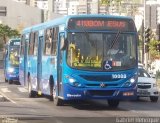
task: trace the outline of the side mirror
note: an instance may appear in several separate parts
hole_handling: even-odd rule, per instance
[[[67,39],[62,38],[60,44],[60,50],[65,50],[67,45],[67,41],[68,43]]]

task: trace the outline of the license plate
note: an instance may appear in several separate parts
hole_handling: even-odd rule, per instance
[[[146,90],[138,90],[138,94],[141,95],[149,95],[150,93]]]

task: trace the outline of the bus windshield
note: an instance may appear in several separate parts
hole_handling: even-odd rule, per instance
[[[105,71],[109,71],[124,70],[133,68],[136,64],[136,35],[132,33],[126,33],[120,32],[116,33],[110,32],[111,33],[87,32],[73,32],[68,34],[68,38],[67,59],[67,64],[73,68],[86,70]]]
[[[9,58],[11,66],[18,67],[19,65],[19,47],[10,47],[9,56]]]

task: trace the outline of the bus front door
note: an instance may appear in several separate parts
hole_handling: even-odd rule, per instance
[[[63,56],[64,58],[63,53],[65,51],[61,50],[61,45],[63,45],[64,41],[64,33],[60,33],[59,38],[59,42],[60,40],[59,44],[60,48],[57,49],[59,49],[58,53],[57,68],[57,96],[62,97],[63,97],[63,88],[62,90],[63,86],[62,79],[63,75],[62,77],[63,71],[63,66],[62,68],[63,60]]]

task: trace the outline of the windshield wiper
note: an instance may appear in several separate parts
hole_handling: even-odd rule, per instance
[[[109,48],[108,50],[112,49],[117,42],[120,34],[122,32],[118,31],[115,37],[111,42],[112,43]]]

